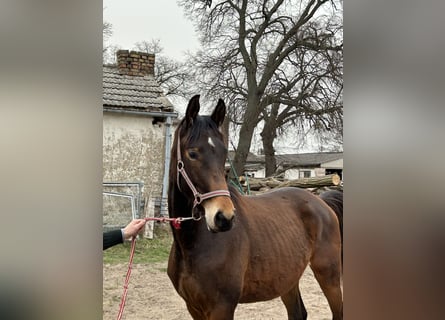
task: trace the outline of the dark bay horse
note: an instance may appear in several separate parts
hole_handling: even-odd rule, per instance
[[[343,192],[338,190],[329,190],[320,194],[320,198],[324,200],[333,210],[337,216],[339,223],[341,237],[342,243],[341,258],[343,264]]]
[[[173,144],[169,183],[168,206],[170,217],[194,217],[194,220],[183,221],[180,229],[172,228],[174,239],[168,263],[168,274],[178,294],[185,300],[187,308],[193,319],[226,320],[233,319],[237,304],[269,300],[280,296],[287,310],[288,319],[307,319],[307,314],[299,289],[299,280],[309,262],[319,284],[327,299],[334,319],[343,319],[343,301],[341,287],[341,242],[338,220],[331,208],[318,197],[305,190],[296,188],[284,188],[255,196],[243,196],[226,184],[224,165],[227,154],[220,128],[224,120],[226,107],[221,98],[211,116],[199,116],[199,95],[189,101],[185,117],[180,123],[175,133]]]

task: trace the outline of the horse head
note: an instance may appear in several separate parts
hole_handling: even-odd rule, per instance
[[[227,185],[225,171],[225,160],[227,156],[227,150],[225,146],[221,129],[226,111],[226,107],[223,100],[219,100],[211,116],[199,116],[199,95],[196,95],[189,101],[185,116],[176,130],[172,155],[176,159],[175,172],[176,177],[175,186],[182,195],[187,198],[189,204],[192,208],[192,215],[198,219],[204,215],[208,230],[215,232],[226,231],[231,229],[235,211]]]

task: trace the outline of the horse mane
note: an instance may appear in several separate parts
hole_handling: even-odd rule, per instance
[[[242,195],[236,187],[229,183],[228,184],[228,189],[230,193],[232,198],[236,200],[238,200]]]

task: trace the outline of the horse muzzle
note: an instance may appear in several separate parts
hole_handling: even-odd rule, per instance
[[[227,218],[220,210],[215,216],[214,220],[214,224],[217,229],[217,232],[222,232],[227,231],[231,229],[233,224],[234,214],[231,215],[230,218]]]
[[[205,212],[205,216],[208,229],[212,232],[222,232],[230,230],[232,228],[235,215],[235,210],[232,202],[229,197],[215,197],[204,202],[203,205]]]

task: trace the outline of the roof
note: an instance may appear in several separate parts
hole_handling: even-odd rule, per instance
[[[153,75],[141,76],[136,76],[120,75],[117,66],[113,65],[103,65],[103,105],[115,109],[119,109],[143,111],[163,111],[168,112],[173,111],[173,106],[169,100],[164,95],[160,86]]]
[[[294,154],[276,155],[277,165],[288,166],[314,166],[314,165],[318,166],[324,163],[341,159],[343,159],[343,152],[322,152],[320,153],[312,153]]]
[[[247,158],[246,163],[260,163],[264,162],[264,157],[258,156],[250,152],[249,151]],[[228,155],[232,161],[234,160],[235,156],[235,151],[231,150],[229,150],[229,154]]]
[[[286,167],[293,166],[318,166],[328,162],[343,159],[343,152],[321,152],[319,153],[313,153],[291,154],[275,155],[277,163],[277,165],[281,165]],[[247,157],[246,164],[265,164],[265,155],[256,155],[250,152],[249,152]],[[235,151],[229,151],[229,157],[233,160],[235,156]]]
[[[343,159],[343,152],[321,152],[319,153],[288,154],[282,155],[275,155],[278,167],[282,166],[281,167],[285,170],[292,168],[301,167],[322,167],[322,165],[332,161]],[[245,171],[254,171],[264,169],[265,161],[265,155],[256,155],[250,152],[249,151],[245,166]],[[232,162],[235,156],[235,151],[229,151],[229,156]],[[341,168],[343,166],[341,163]]]

